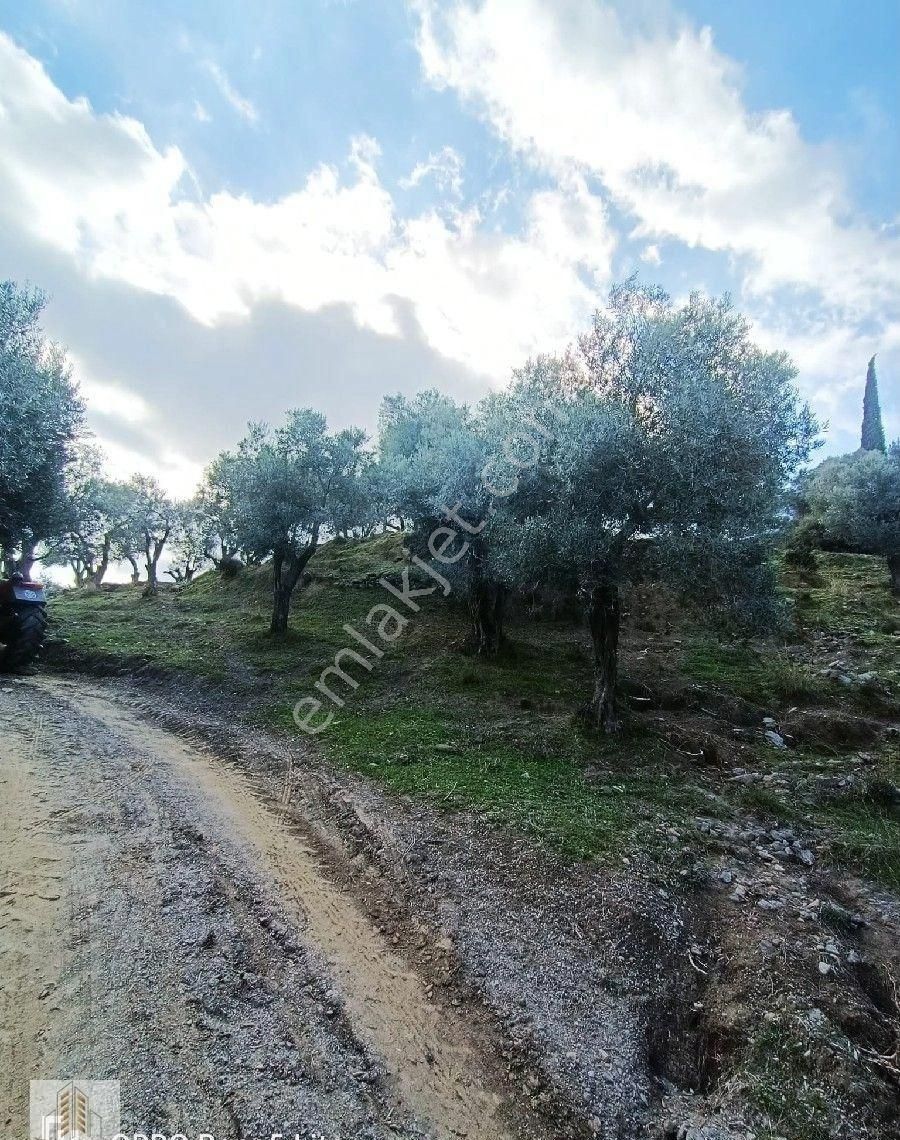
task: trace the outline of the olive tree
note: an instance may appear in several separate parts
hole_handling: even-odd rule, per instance
[[[808,454],[818,427],[793,387],[795,369],[784,353],[765,353],[751,343],[748,325],[725,301],[695,295],[678,307],[663,292],[627,284],[612,290],[608,310],[596,314],[592,328],[565,358],[523,373],[512,395],[555,405],[552,436],[543,441],[536,466],[526,473],[505,517],[503,553],[510,575],[547,576],[580,593],[592,642],[595,684],[586,712],[593,725],[610,732],[617,727],[616,690],[621,587],[648,576],[666,577],[709,602],[749,607],[759,621],[773,595],[773,577],[766,551],[776,531],[785,482]]]
[[[435,391],[426,391],[409,400],[401,396],[387,398],[382,405],[379,459],[387,485],[391,488],[394,516],[413,527],[407,542],[420,556],[436,558],[449,583],[460,591],[468,603],[471,621],[469,648],[475,653],[490,655],[496,653],[503,641],[503,621],[507,587],[505,575],[496,558],[494,540],[497,481],[505,482],[496,465],[500,457],[503,418],[495,401],[485,399],[474,411]],[[443,547],[453,546],[449,555]]]
[[[367,461],[364,433],[356,428],[328,434],[325,417],[309,408],[289,412],[283,425],[274,431],[266,425],[252,425],[235,453],[222,461],[227,464],[235,531],[240,547],[256,558],[271,557],[273,569],[273,604],[270,633],[283,634],[287,630],[291,601],[296,586],[326,531],[351,524],[347,507],[359,502],[356,483]]]
[[[67,566],[72,570],[76,586],[91,585],[100,587],[111,563],[121,557],[121,545],[132,526],[135,509],[135,496],[127,484],[106,479],[102,473],[102,454],[94,447],[83,447],[67,471],[66,530],[62,537],[49,542],[45,561]]]
[[[111,562],[125,559],[128,536],[133,529],[135,500],[130,486],[124,482],[100,478],[92,489],[95,518],[94,556],[90,577],[91,584],[97,587],[101,585]]]
[[[47,300],[39,291],[19,288],[13,281],[0,281],[0,554],[8,570],[17,567],[28,574],[41,542],[61,536],[66,531],[67,509],[66,470],[72,459],[83,416],[83,409],[63,350],[47,340],[40,329],[40,317]]]
[[[194,577],[210,560],[210,552],[216,540],[212,532],[210,522],[197,500],[176,505],[173,527],[168,546],[169,565],[166,574],[179,584],[191,583]]]
[[[140,562],[144,563],[147,575],[146,594],[153,595],[158,587],[158,568],[166,545],[173,539],[182,520],[182,510],[167,497],[155,479],[137,474],[125,483],[103,478],[101,454],[92,448],[83,448],[67,473],[67,491],[65,505],[65,530],[61,538],[49,544],[51,561],[69,565],[79,586],[89,583],[99,588],[112,562],[127,561],[132,566],[132,583],[140,580]]]
[[[426,390],[409,399],[401,394],[384,397],[379,411],[378,476],[386,522],[395,519],[400,530],[404,531],[430,512],[429,499],[433,481],[430,477],[426,455],[443,434],[458,431],[461,421],[469,413],[449,397],[435,390]]]
[[[237,531],[237,486],[242,469],[238,456],[224,451],[218,455],[206,469],[195,499],[197,509],[204,521],[204,527],[207,537],[206,556],[218,567],[236,558],[241,551]]]
[[[346,483],[342,496],[336,500],[329,529],[340,538],[366,537],[374,533],[380,526],[383,513],[382,487],[378,477],[378,469],[371,453],[365,452],[360,457],[354,478]]]
[[[800,518],[797,529],[799,539],[809,544],[844,548],[852,551],[885,556],[892,592],[900,595],[900,443],[894,443],[886,454],[879,450],[861,450],[855,453],[825,460],[804,479],[800,495]]]
[[[143,557],[147,578],[143,594],[149,598],[158,593],[158,567],[165,547],[175,527],[179,509],[165,493],[156,479],[150,476],[134,475],[126,486],[131,499],[128,523],[124,528],[120,543],[123,553],[136,572],[138,551]]]

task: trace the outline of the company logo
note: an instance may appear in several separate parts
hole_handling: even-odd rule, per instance
[[[29,1140],[111,1140],[119,1132],[120,1118],[120,1086],[118,1081],[76,1080],[52,1080],[30,1081],[30,1123]]]

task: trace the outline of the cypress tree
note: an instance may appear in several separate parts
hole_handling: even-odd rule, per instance
[[[875,358],[873,355],[868,364],[864,396],[862,428],[861,435],[861,449],[885,452],[886,448],[885,439],[881,416],[875,367]]]

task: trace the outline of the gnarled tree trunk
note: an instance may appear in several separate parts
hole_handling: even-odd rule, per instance
[[[498,652],[503,642],[503,624],[506,596],[506,587],[485,571],[484,557],[476,538],[472,544],[472,559],[469,584],[469,605],[472,622],[471,641],[471,651],[479,655],[492,656]]]
[[[155,597],[158,592],[157,564],[150,562],[147,567],[148,577],[141,595],[144,597]]]
[[[99,588],[108,569],[110,559],[111,543],[111,538],[107,535],[104,540],[99,561],[91,574],[91,581],[94,587]]]
[[[143,597],[154,597],[158,592],[158,566],[159,556],[154,557],[149,546],[145,562],[147,574],[147,578],[143,593]]]
[[[586,618],[592,641],[594,669],[594,691],[591,700],[584,710],[584,715],[594,727],[606,732],[616,732],[619,727],[615,694],[618,664],[618,648],[620,625],[620,598],[618,585],[610,582],[602,582],[591,587],[587,597]]]
[[[474,653],[489,656],[496,654],[502,645],[504,636],[503,629],[506,589],[503,584],[489,578],[479,577],[472,585],[470,600],[470,610],[472,621],[472,649]]]
[[[287,632],[292,595],[305,567],[315,552],[318,544],[318,531],[316,530],[310,542],[300,552],[276,553],[273,557],[273,608],[270,629],[271,635],[282,635]]]
[[[143,597],[154,597],[158,592],[158,565],[166,542],[170,533],[171,528],[167,527],[160,538],[146,537],[145,546],[145,560],[147,572],[147,581],[143,593]]]
[[[270,629],[271,635],[281,635],[287,631],[290,611],[290,604],[293,591],[299,576],[294,567],[293,560],[276,560],[274,564],[273,607]]]

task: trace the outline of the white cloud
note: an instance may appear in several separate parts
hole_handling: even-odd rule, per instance
[[[8,224],[16,225],[69,254],[89,261],[117,243],[125,255],[139,234],[147,232],[148,219],[158,215],[178,187],[187,167],[177,148],[157,151],[140,122],[115,115],[97,117],[85,99],[68,100],[52,83],[38,62],[0,35],[0,72],[5,77],[0,93],[0,208]]]
[[[443,353],[503,379],[511,366],[531,353],[564,345],[594,309],[598,295],[609,284],[609,267],[614,244],[602,204],[589,194],[582,179],[572,178],[565,187],[533,194],[528,203],[525,232],[517,238],[483,229],[478,209],[456,212],[449,222],[434,211],[402,224],[402,237],[387,254],[388,277],[398,294],[415,299],[417,315],[432,343]]]
[[[214,61],[208,59],[203,61],[203,68],[210,77],[220,94],[242,119],[252,125],[257,125],[259,116],[256,106],[251,101],[240,94],[234,87],[224,69]]]
[[[0,34],[0,225],[78,267],[83,281],[123,283],[181,304],[199,327],[245,327],[273,301],[310,314],[346,305],[360,328],[419,343],[498,382],[530,353],[559,347],[581,329],[609,283],[617,240],[602,193],[626,219],[646,265],[676,264],[679,245],[715,251],[736,273],[763,340],[793,350],[824,416],[846,420],[846,389],[859,385],[871,352],[900,353],[895,282],[900,273],[900,227],[889,219],[878,228],[853,215],[838,157],[827,147],[807,144],[787,111],[752,116],[742,104],[739,69],[716,48],[710,35],[668,18],[633,20],[603,3],[488,0],[481,5],[420,3],[419,51],[428,80],[456,91],[549,186],[523,197],[515,184],[486,187],[477,207],[461,207],[463,157],[446,145],[415,166],[401,186],[434,186],[433,207],[405,217],[379,175],[380,145],[367,135],[350,140],[345,164],[319,164],[290,192],[267,202],[225,191],[204,192],[179,148],[161,146],[135,119],[96,113],[85,99],[67,99],[36,61]],[[148,377],[147,417],[111,384],[88,393],[96,411],[160,436],[153,414],[154,378]],[[210,71],[221,93],[247,122],[258,121],[255,107]],[[171,485],[198,466],[169,455]],[[523,219],[516,234],[497,226],[511,204]],[[120,380],[123,372],[97,370],[104,380]]]
[[[203,104],[198,100],[194,100],[193,114],[196,121],[204,124],[211,122],[212,117]]]
[[[351,141],[348,178],[332,165],[318,165],[297,190],[267,203],[227,192],[199,195],[184,155],[174,146],[160,152],[140,123],[117,115],[97,115],[85,100],[67,100],[35,60],[0,36],[0,67],[8,80],[0,91],[0,219],[74,257],[87,275],[124,282],[159,295],[177,298],[196,319],[207,324],[248,316],[261,301],[278,300],[311,312],[332,304],[349,304],[361,326],[398,336],[395,298],[409,303],[428,342],[442,353],[501,381],[528,353],[560,344],[589,316],[598,290],[607,286],[614,243],[603,207],[577,174],[564,178],[556,189],[534,193],[526,205],[527,230],[520,237],[487,229],[477,211],[432,211],[402,219],[377,173],[378,142],[364,135]]]
[[[514,147],[554,170],[580,169],[598,174],[618,201],[637,216],[639,236],[674,237],[690,245],[747,254],[754,260],[750,281],[759,290],[790,282],[823,287],[836,299],[848,303],[889,297],[900,263],[897,245],[885,250],[871,227],[847,221],[844,178],[832,153],[804,142],[793,117],[785,110],[752,116],[743,106],[738,67],[715,48],[710,29],[661,26],[650,32],[628,23],[613,6],[582,0],[559,6],[532,0],[486,0],[484,4],[456,3],[448,7],[422,3],[419,48],[427,77],[436,85],[453,87],[463,98],[477,102],[494,127]]]
[[[453,147],[443,146],[440,151],[431,153],[426,161],[417,163],[408,176],[400,180],[399,185],[405,189],[415,188],[428,178],[432,178],[439,190],[453,194],[457,199],[462,194],[464,160]]]
[[[79,382],[79,391],[89,409],[122,421],[128,424],[134,424],[146,421],[151,415],[150,408],[144,399],[138,394],[117,386],[83,378],[83,370],[75,357],[73,361],[76,376],[82,377]],[[74,358],[70,350],[69,357]]]
[[[103,453],[105,468],[111,479],[126,480],[136,473],[152,472],[167,493],[177,499],[190,498],[200,481],[203,471],[203,465],[189,460],[175,452],[164,450],[151,458],[147,454],[126,446],[99,433],[97,441]]]
[[[166,431],[158,413],[141,395],[121,385],[98,381],[89,376],[86,366],[70,348],[68,354],[78,381],[79,393],[85,401],[88,426],[96,429],[93,435],[102,452],[107,473],[111,478],[126,479],[137,473],[154,473],[169,494],[181,500],[193,494],[202,474],[202,464],[188,458],[173,448],[159,442],[166,439]],[[114,437],[114,432],[124,427],[126,435],[136,426],[140,432],[141,448],[127,445]]]
[[[657,265],[662,238],[727,255],[742,285],[744,306],[761,317],[816,375],[804,378],[811,396],[832,383],[826,403],[835,401],[853,354],[874,339],[881,348],[897,344],[900,321],[896,283],[900,277],[900,234],[870,223],[854,209],[836,150],[804,141],[794,117],[785,109],[752,115],[743,104],[740,68],[716,48],[710,29],[697,29],[660,7],[634,9],[586,0],[558,4],[534,0],[458,0],[450,5],[414,0],[419,17],[418,47],[425,76],[434,86],[455,90],[465,104],[477,110],[510,147],[537,167],[563,177],[574,170],[598,179],[620,209],[633,219],[632,236],[647,241],[641,259]],[[791,293],[779,314],[771,313],[771,299],[784,300]]]

